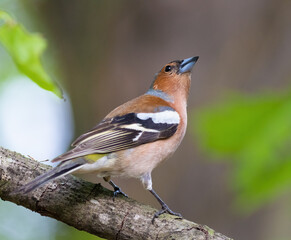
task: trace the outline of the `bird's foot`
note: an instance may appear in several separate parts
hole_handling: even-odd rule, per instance
[[[104,178],[104,180],[108,182],[113,188],[114,190],[113,197],[113,201],[115,200],[115,196],[116,198],[118,194],[122,195],[126,197],[128,197],[127,194],[126,194],[122,191],[120,187],[119,187],[111,180]]]
[[[118,194],[122,195],[128,198],[128,195],[123,192],[120,187],[119,187],[115,185],[114,188],[113,199],[114,201],[115,197],[117,197]]]
[[[182,219],[183,218],[181,214],[179,213],[177,213],[173,211],[165,204],[163,204],[162,207],[162,209],[154,214],[153,218],[152,219],[152,224],[154,224],[155,219],[159,217],[161,215],[165,213],[171,214],[172,215],[177,216]]]

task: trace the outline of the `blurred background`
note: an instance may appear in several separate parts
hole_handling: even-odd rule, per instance
[[[173,210],[179,212],[188,220],[207,225],[215,230],[235,239],[273,240],[290,239],[291,205],[291,156],[290,151],[291,129],[291,96],[289,86],[291,75],[290,61],[291,55],[291,0],[252,0],[238,1],[168,0],[152,1],[130,0],[117,1],[109,0],[66,1],[62,0],[0,0],[0,9],[7,11],[31,32],[40,32],[47,40],[49,45],[42,59],[46,69],[64,90],[66,101],[60,100],[53,94],[43,90],[18,72],[10,57],[0,44],[0,145],[39,160],[50,159],[65,151],[74,138],[93,127],[111,110],[120,104],[145,92],[152,82],[154,75],[162,66],[170,61],[198,55],[200,59],[193,69],[192,84],[188,105],[189,119],[188,131],[183,142],[173,157],[153,171],[154,188]],[[4,240],[17,239],[98,239],[93,236],[73,229],[54,220],[39,215],[10,203],[0,201],[0,238]],[[141,202],[159,208],[158,204],[136,179],[115,179],[116,183],[131,197]]]

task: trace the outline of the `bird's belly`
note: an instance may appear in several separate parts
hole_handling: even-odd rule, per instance
[[[142,145],[135,148],[122,151],[119,154],[119,159],[115,162],[116,166],[119,171],[111,175],[117,175],[127,177],[132,177],[139,178],[145,174],[151,172],[158,164],[167,159],[175,152],[180,142],[176,142],[165,140],[160,140],[158,145],[155,142]]]

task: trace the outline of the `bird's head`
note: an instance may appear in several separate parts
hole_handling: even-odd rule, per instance
[[[163,92],[167,94],[171,97],[175,98],[175,95],[179,95],[184,97],[187,99],[191,81],[191,71],[193,67],[197,61],[199,57],[197,56],[181,60],[176,60],[169,63],[164,66],[156,76],[155,80],[152,85],[152,89]]]

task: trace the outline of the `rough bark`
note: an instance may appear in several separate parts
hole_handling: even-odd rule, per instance
[[[39,213],[42,215],[51,217],[68,224],[80,230],[86,231],[97,236],[109,239],[189,239],[224,240],[231,239],[218,233],[206,226],[197,224],[184,219],[177,219],[176,217],[166,214],[155,220],[154,224],[151,223],[152,216],[156,210],[150,207],[137,202],[129,198],[121,197],[117,197],[113,202],[112,192],[102,187],[100,184],[96,185],[89,183],[70,175],[56,180],[41,187],[27,194],[13,193],[17,188],[33,179],[47,170],[51,167],[0,147],[0,196],[2,200],[10,201]]]

